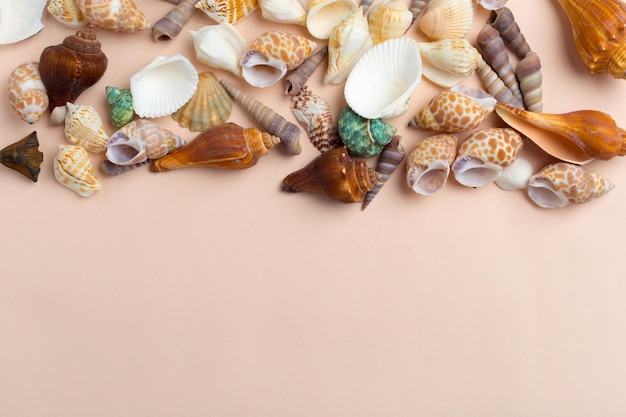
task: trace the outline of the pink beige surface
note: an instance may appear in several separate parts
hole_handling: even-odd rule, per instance
[[[37,130],[45,160],[37,184],[0,166],[2,235],[0,285],[0,416],[15,417],[82,416],[219,417],[546,416],[626,416],[626,289],[624,267],[626,232],[626,161],[621,158],[588,164],[617,185],[610,193],[587,204],[551,210],[537,208],[523,192],[505,192],[493,185],[477,189],[464,188],[451,178],[441,193],[426,198],[407,189],[401,167],[365,211],[310,194],[281,193],[280,181],[319,154],[303,134],[303,154],[292,157],[275,148],[252,169],[233,173],[202,167],[156,174],[142,168],[118,177],[100,177],[103,190],[86,199],[56,183],[51,166],[57,145],[66,142],[62,128],[51,125],[47,116],[32,127],[15,117],[5,99],[0,101],[1,146],[5,146]],[[509,1],[508,5],[543,64],[544,112],[556,113],[590,108],[607,112],[626,128],[626,81],[589,74],[577,56],[567,19],[555,1]],[[201,72],[210,69],[196,60],[188,31],[213,22],[197,13],[180,36],[169,42],[154,42],[149,31],[131,34],[97,31],[110,65],[102,80],[76,101],[93,106],[106,118],[105,85],[128,87],[130,77],[157,55],[185,54]],[[21,43],[0,46],[0,80],[6,80],[12,69],[74,32],[44,14],[44,31]],[[428,133],[405,125],[439,89],[425,79],[414,93],[409,112],[393,120],[407,150]],[[294,121],[280,84],[260,91],[225,73],[217,72]],[[342,86],[323,86],[320,68],[310,80],[311,90],[331,101],[335,118],[345,104]],[[276,24],[265,22],[258,12],[237,25],[247,42]],[[153,22],[172,7],[164,1],[136,0]],[[522,152],[538,170],[553,160],[529,142]],[[196,136],[166,116],[156,120],[188,140]],[[255,123],[235,105],[231,120],[247,127]],[[477,13],[470,41],[489,16],[482,10]],[[424,40],[415,26],[408,36]],[[306,35],[303,27],[282,27]],[[493,114],[486,125],[500,124]],[[480,85],[474,76],[467,83]]]

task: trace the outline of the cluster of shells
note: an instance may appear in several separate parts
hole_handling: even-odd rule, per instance
[[[132,0],[0,0],[0,43],[15,43],[34,35],[41,29],[41,15],[46,12],[77,32],[44,49],[39,57],[14,68],[7,83],[7,97],[17,116],[32,125],[49,112],[52,124],[63,125],[68,143],[60,145],[52,166],[58,182],[85,197],[101,189],[90,154],[104,153],[106,159],[99,164],[100,174],[114,176],[147,164],[154,173],[193,166],[226,169],[248,169],[276,146],[291,156],[301,154],[301,127],[320,155],[283,179],[283,191],[316,193],[344,203],[358,202],[367,207],[396,169],[403,165],[407,188],[427,197],[442,190],[451,173],[460,185],[479,188],[495,182],[503,190],[525,190],[537,206],[551,208],[583,203],[612,190],[613,183],[583,165],[595,159],[605,160],[626,154],[626,134],[608,114],[592,110],[577,110],[562,115],[543,112],[541,62],[524,37],[505,0],[383,0],[378,2],[347,0],[170,0],[173,9],[153,25]],[[208,16],[207,25],[189,32],[197,60],[212,70],[199,73],[191,60],[181,54],[155,57],[129,79],[128,87],[107,86],[104,93],[110,107],[109,120],[118,130],[109,134],[94,107],[74,103],[80,94],[100,80],[109,64],[97,38],[98,29],[125,32],[150,31],[155,42],[175,38],[196,11]],[[626,78],[625,33],[626,9],[620,0],[558,0],[571,22],[576,47],[591,73],[607,72],[617,78]],[[43,155],[38,150],[36,132],[2,150],[2,163],[36,182]],[[424,78],[442,89],[412,117],[409,126],[427,134],[405,150],[394,123],[410,109],[410,101]],[[243,90],[241,86],[216,76],[219,71],[231,72],[240,82],[260,90],[281,82],[298,126]],[[345,105],[334,122],[328,102],[306,84],[314,71],[324,71],[323,82],[343,89]],[[256,11],[274,27],[248,44],[236,28],[239,23]],[[556,160],[536,173],[520,152],[529,139]],[[188,142],[150,119],[171,115],[183,127],[198,134]],[[258,125],[245,128],[229,120],[234,102],[248,112]],[[474,40],[468,38],[478,6],[490,10],[489,18]],[[504,127],[482,127],[492,114],[504,123]],[[289,25],[303,26],[309,36],[293,34]],[[429,40],[421,42],[405,35],[417,30]],[[483,88],[463,83],[471,77],[478,77]]]

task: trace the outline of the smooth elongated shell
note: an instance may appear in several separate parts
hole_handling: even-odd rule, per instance
[[[405,158],[406,153],[400,142],[402,136],[394,135],[391,141],[384,148],[379,156],[375,170],[379,174],[379,178],[372,189],[366,195],[361,206],[361,210],[365,210],[380,191],[384,185],[396,169]]]
[[[457,150],[457,146],[458,134],[442,134],[428,137],[420,141],[409,151],[406,161],[406,180],[408,187],[418,194],[425,195],[432,195],[440,191],[446,183],[450,172],[450,167],[456,156]]]
[[[205,130],[183,147],[151,163],[151,171],[159,172],[189,167],[212,167],[231,170],[237,170],[252,167],[257,163],[259,158],[265,155],[280,142],[279,138],[254,128],[244,128],[234,123],[227,123]]]
[[[198,9],[194,8],[198,0],[182,0],[162,18],[157,21],[152,28],[152,32],[154,40],[161,40],[172,39],[176,37]]]
[[[427,7],[418,20],[418,26],[427,37],[432,40],[449,39],[461,39],[467,36],[471,28],[475,10],[475,6],[472,0],[430,0]]]
[[[376,44],[386,40],[402,37],[411,24],[413,15],[403,1],[399,0],[386,0],[373,6],[370,10],[368,16],[368,20],[369,28],[373,42]]]
[[[39,151],[39,144],[36,130],[19,141],[7,146],[0,151],[0,163],[5,166],[14,170],[20,173],[32,181],[37,182],[40,171],[40,165],[43,160],[43,153]]]
[[[579,55],[585,65],[592,74],[607,72],[612,76],[619,79],[626,79],[626,33],[624,29],[626,25],[626,4],[619,0],[593,1],[581,0],[559,0],[559,3],[567,15],[570,21],[575,45]]]
[[[339,84],[344,82],[347,78],[350,72],[365,52],[369,50],[373,45],[373,41],[369,29],[369,25],[366,18],[362,12],[362,8],[359,8],[343,20],[331,30],[328,42],[328,63],[323,82],[327,84]]]
[[[578,165],[562,162],[547,166],[531,177],[528,183],[528,196],[539,206],[545,208],[559,208],[571,204],[582,204],[590,201],[612,190],[614,186],[610,181],[594,171]]]
[[[20,118],[30,124],[32,124],[39,120],[49,105],[49,101],[47,93],[39,72],[38,63],[34,61],[30,61],[20,65],[11,72],[7,84],[7,92],[8,100],[12,108]]]
[[[451,167],[457,182],[468,187],[481,187],[490,183],[497,179],[503,169],[512,164],[515,160],[519,151],[523,148],[523,139],[515,130],[508,128],[486,128],[469,135],[459,148],[455,159]]]
[[[530,139],[547,153],[566,162],[584,164],[594,159],[608,160],[616,156],[622,156],[626,154],[626,131],[618,126],[611,116],[603,112],[592,110],[583,110],[560,114],[536,113],[498,103],[496,107],[496,113],[509,125]]]
[[[358,9],[357,3],[353,0],[311,0],[307,14],[306,27],[309,33],[314,37],[318,39],[328,39],[333,28],[352,13]]]
[[[303,85],[298,95],[291,96],[291,108],[294,115],[298,121],[305,129],[311,142],[318,151],[323,152],[333,149],[342,145],[342,143],[334,123],[329,103],[323,98],[313,93],[307,85]]]
[[[196,69],[188,59],[182,55],[177,54],[170,57],[160,56],[154,57],[149,64],[133,75],[130,80],[130,87],[135,113],[141,117],[154,118],[169,115],[181,108],[193,95],[197,87],[199,78]]]
[[[100,28],[124,32],[132,32],[151,29],[152,26],[144,13],[137,6],[133,0],[75,0],[87,21]]]
[[[443,91],[435,95],[426,106],[419,110],[408,124],[411,126],[436,132],[461,132],[473,129],[481,125],[486,117],[493,111],[496,104],[496,99],[480,89],[467,86],[458,86],[453,90]]]
[[[109,139],[109,135],[106,132],[104,125],[100,116],[94,107],[86,105],[78,105],[67,102],[68,112],[65,119],[65,125],[64,130],[66,138],[74,145],[82,146],[90,152],[99,153],[105,151],[105,145]]]
[[[422,59],[423,67],[423,76],[439,86],[449,88],[459,83],[474,74],[480,61],[480,54],[477,49],[470,45],[466,39],[445,39],[437,41],[418,43]]]
[[[364,157],[372,157],[381,153],[383,149],[392,139],[396,132],[396,128],[381,119],[371,119],[363,118],[355,112],[349,107],[345,107],[339,115],[338,124],[338,130],[341,140],[352,153],[354,155]]]
[[[347,104],[357,113],[363,117],[371,119],[383,118],[384,119],[397,117],[403,114],[408,110],[410,99],[415,89],[420,84],[422,76],[422,61],[417,42],[410,38],[399,38],[385,41],[374,46],[365,53],[359,60],[348,76],[344,90],[344,94]]]
[[[326,152],[322,153],[303,168],[288,175],[282,182],[282,190],[292,192],[305,192],[321,194],[337,201],[345,203],[362,202],[368,192],[372,190],[380,176],[374,169],[368,167],[364,161],[358,159],[354,159],[349,156],[347,148],[339,147]]]
[[[543,112],[543,103],[542,98],[543,94],[542,83],[541,62],[538,56],[535,52],[531,51],[519,61],[515,68],[516,76],[518,80],[524,103],[525,109],[534,112]]]
[[[47,7],[47,11],[59,22],[69,27],[76,29],[83,27],[89,23],[80,9],[75,0],[50,0]]]
[[[259,0],[258,2],[261,9],[262,15],[265,19],[273,22],[287,24],[306,25],[306,19],[307,13],[299,3],[297,0]]]
[[[173,114],[173,118],[182,126],[194,132],[200,132],[226,122],[230,116],[232,109],[232,99],[230,95],[212,72],[204,72],[199,74],[199,82],[196,91],[190,100],[180,109]]]
[[[156,123],[147,119],[138,119],[131,122],[112,134],[106,144],[106,156],[109,161],[115,164],[125,166],[137,164],[145,161],[159,158],[179,148],[185,144],[184,140],[170,131],[161,127]]]
[[[201,10],[213,20],[219,23],[225,22],[235,24],[247,17],[256,10],[259,6],[258,0],[200,0],[196,3],[195,7]]]
[[[527,187],[529,179],[534,174],[534,168],[528,159],[518,155],[518,156],[512,164],[502,170],[501,174],[495,181],[496,185],[500,188],[507,191],[511,191],[523,189]]]
[[[84,197],[90,196],[101,189],[100,183],[96,176],[94,168],[87,152],[83,147],[74,145],[59,145],[58,150],[53,162],[53,169],[56,180],[62,185]]]
[[[190,31],[197,59],[201,62],[213,68],[226,70],[241,78],[241,68],[238,63],[241,57],[245,52],[247,48],[245,40],[235,27],[229,23],[224,22],[219,24],[205,26],[195,31]]]
[[[133,106],[132,95],[129,89],[125,89],[112,86],[106,86],[105,91],[107,99],[107,104],[110,106],[109,119],[112,125],[118,128],[120,128],[132,121],[135,115]]]
[[[41,19],[46,4],[46,0],[0,0],[0,44],[11,44],[16,43],[35,35],[43,29],[43,25]]]

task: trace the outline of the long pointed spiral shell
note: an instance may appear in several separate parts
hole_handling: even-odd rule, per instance
[[[294,115],[307,132],[310,140],[317,150],[323,153],[331,149],[341,146],[342,143],[338,133],[334,126],[330,107],[327,101],[323,98],[313,93],[307,85],[303,85],[298,95],[291,95],[291,108]]]
[[[492,11],[487,23],[497,30],[503,40],[517,56],[520,59],[526,56],[531,50],[531,49],[514,18],[512,11],[507,7],[503,7]]]
[[[535,52],[531,51],[519,61],[515,69],[516,76],[519,82],[520,89],[523,97],[525,108],[530,111],[539,112],[543,111],[542,90],[542,84],[541,63],[538,56]]]
[[[411,24],[412,24],[417,20],[421,13],[426,7],[429,1],[430,0],[411,0],[411,5],[410,3],[409,10],[411,11],[412,15],[412,20]]]
[[[379,175],[379,178],[372,189],[365,196],[360,210],[365,210],[379,192],[391,175],[405,158],[406,152],[400,143],[401,137],[400,135],[394,135],[390,143],[387,144],[379,156],[377,163],[376,171]]]
[[[489,93],[497,99],[499,103],[507,104],[516,107],[523,108],[524,106],[522,101],[513,95],[511,91],[498,76],[492,68],[486,63],[482,57],[480,57],[477,68],[477,73],[483,84]]]
[[[285,94],[293,96],[299,94],[301,88],[305,85],[309,78],[328,54],[328,47],[326,44],[314,54],[303,62],[303,63],[284,77]]]
[[[365,14],[371,6],[374,0],[362,0],[361,5],[360,3],[361,8],[362,6],[363,14]]]
[[[184,0],[179,3],[162,18],[155,23],[152,28],[152,32],[154,40],[161,40],[172,39],[178,35],[184,26],[198,9],[195,8],[195,4],[200,0]]]

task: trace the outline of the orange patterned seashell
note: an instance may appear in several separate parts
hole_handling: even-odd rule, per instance
[[[49,103],[48,96],[40,75],[37,62],[31,61],[19,66],[13,70],[9,77],[7,85],[7,93],[9,102],[11,106],[20,118],[30,124],[32,124],[39,120],[47,108]]]
[[[167,155],[151,163],[151,171],[158,172],[188,167],[212,167],[231,170],[245,169],[255,165],[260,157],[266,155],[270,149],[276,146],[281,141],[278,137],[262,132],[255,128],[244,128],[234,123],[225,123],[202,132],[186,145]]]
[[[423,195],[432,195],[440,191],[446,183],[450,172],[450,167],[455,158],[457,151],[457,146],[458,134],[441,134],[425,138],[416,144],[411,150],[407,156],[406,167],[406,181],[408,186],[417,193]]]
[[[137,6],[133,0],[76,0],[76,3],[82,12],[87,21],[100,28],[124,32],[131,32],[151,29],[152,25],[148,20],[145,15]]]
[[[612,76],[619,79],[626,79],[626,4],[619,0],[558,0],[570,20],[574,41],[579,55],[585,65],[592,74],[607,72]]]
[[[282,190],[292,192],[306,192],[322,194],[332,199],[345,203],[362,202],[368,192],[372,190],[381,176],[373,169],[368,167],[364,161],[351,158],[346,147],[340,147],[322,153],[303,168],[288,175],[282,182]]]
[[[258,0],[199,0],[195,5],[196,8],[201,10],[212,19],[219,23],[228,22],[226,23],[235,24],[251,14],[253,12],[259,7]]]
[[[608,114],[593,110],[583,110],[560,114],[549,114],[532,112],[499,103],[496,106],[496,113],[510,126],[529,138],[547,153],[564,161],[579,164],[584,164],[594,159],[608,160],[616,156],[622,156],[626,154],[626,131],[616,125],[615,121]]]

